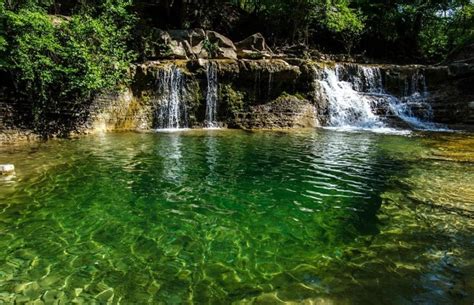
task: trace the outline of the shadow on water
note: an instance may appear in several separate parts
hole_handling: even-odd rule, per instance
[[[79,298],[85,301],[132,303],[137,300],[171,304],[194,303],[226,304],[231,303],[277,303],[283,301],[310,301],[340,304],[394,304],[441,302],[452,305],[469,297],[454,270],[469,261],[465,252],[449,252],[470,236],[468,231],[441,233],[446,214],[438,213],[431,219],[428,211],[420,212],[417,204],[407,196],[414,189],[409,180],[418,164],[417,153],[421,145],[418,139],[362,133],[352,134],[324,131],[291,133],[214,131],[159,134],[119,134],[59,143],[44,147],[19,167],[17,186],[7,195],[1,193],[0,218],[1,245],[0,296],[13,299],[26,296],[32,300],[52,296],[68,301]]]

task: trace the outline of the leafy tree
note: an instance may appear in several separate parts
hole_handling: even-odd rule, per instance
[[[363,37],[367,43],[363,46],[369,50],[369,42],[375,54],[385,53],[389,54],[395,50],[398,54],[390,54],[406,58],[430,59],[437,60],[441,59],[453,49],[472,42],[472,29],[474,29],[472,13],[474,2],[469,0],[394,0],[390,1],[378,0],[355,0],[353,5],[361,11],[366,17],[366,29]]]
[[[332,2],[328,0],[325,7],[325,16],[324,23],[327,28],[338,36],[342,41],[346,50],[346,52],[350,54],[356,42],[360,37],[364,28],[364,18],[360,12],[349,7],[349,1],[345,0],[334,1]]]
[[[275,36],[281,40],[285,40],[292,43],[297,42],[309,43],[312,33],[315,29],[320,31],[324,29],[347,42],[352,46],[354,40],[362,31],[364,27],[362,15],[357,11],[350,7],[350,1],[346,0],[234,0],[233,3],[254,14],[262,16],[269,28],[268,32],[274,32]]]
[[[419,36],[421,49],[424,55],[429,58],[433,58],[437,59],[442,58],[454,50],[470,43],[474,43],[474,4],[467,1],[457,1],[449,6],[434,13],[430,19],[428,19]]]

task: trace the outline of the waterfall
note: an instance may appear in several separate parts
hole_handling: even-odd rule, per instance
[[[348,64],[338,64],[334,67],[316,68],[316,85],[319,97],[327,106],[327,126],[332,127],[375,129],[384,129],[388,127],[387,114],[391,114],[410,126],[417,129],[433,129],[437,127],[430,121],[432,114],[430,106],[427,102],[428,92],[424,76],[417,69],[406,82],[401,97],[397,97],[386,92],[383,86],[383,80],[381,70],[377,67]]]
[[[157,125],[159,129],[176,129],[185,128],[188,126],[186,105],[183,99],[184,85],[183,76],[181,72],[175,65],[162,68],[158,73],[158,90],[160,98],[158,102],[157,117]]]
[[[337,66],[333,69],[329,68],[324,68],[320,73],[320,79],[317,80],[321,93],[320,97],[326,101],[328,109],[328,125],[334,127],[356,127],[365,128],[382,127],[383,124],[378,116],[374,113],[373,108],[378,101],[356,90],[362,90],[363,86],[363,81],[358,78],[356,80],[352,74],[352,82],[340,80],[341,67]]]
[[[217,66],[210,61],[207,67],[207,84],[206,107],[206,115],[205,124],[206,128],[218,128],[217,115],[218,91]]]
[[[429,95],[424,75],[416,71],[411,77],[410,82],[405,82],[404,92],[404,96],[398,99],[392,96],[390,105],[391,109],[395,114],[397,116],[405,122],[414,127],[420,129],[439,129],[439,126],[430,122],[433,116],[432,107],[427,101]]]

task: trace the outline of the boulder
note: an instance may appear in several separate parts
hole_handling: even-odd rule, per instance
[[[216,46],[218,50],[216,52],[213,57],[220,59],[231,59],[236,60],[237,58],[236,48],[233,42],[228,38],[216,32],[212,31],[206,31],[207,39],[212,45]]]
[[[193,48],[199,45],[202,45],[202,43],[206,38],[206,32],[202,29],[193,29],[195,30],[191,30],[189,34],[189,40],[190,44]]]
[[[232,41],[228,38],[216,32],[212,31],[207,31],[206,34],[207,34],[207,38],[211,43],[215,44],[221,48],[227,48],[231,49],[235,51],[236,47]]]
[[[262,34],[258,33],[256,33],[235,44],[238,50],[239,49],[245,49],[257,51],[266,51],[271,52],[270,48],[267,45],[265,39]]]
[[[171,46],[173,58],[193,59],[202,58],[208,58],[208,54],[204,47],[203,43],[207,38],[205,31],[201,29],[195,29],[191,30],[170,30],[169,35],[171,39],[168,43]],[[183,50],[184,52],[185,58],[183,58]]]
[[[170,57],[174,59],[188,59],[186,49],[186,41],[180,41],[172,40],[168,45],[170,49]]]
[[[200,59],[206,59],[210,56],[209,55],[207,51],[204,47],[204,41],[200,41],[199,44],[196,45],[192,47],[190,57]]]
[[[179,59],[187,59],[187,54],[184,42],[180,37],[185,34],[181,33],[178,35],[178,31],[174,31],[172,35],[168,32],[157,29],[153,29],[151,33],[149,38],[146,39],[144,43],[144,52],[146,57],[150,59],[162,58]]]
[[[215,57],[218,59],[228,59],[237,60],[238,58],[237,54],[235,51],[235,50],[228,48],[220,48],[219,51],[218,55]]]
[[[257,59],[266,58],[272,57],[273,53],[271,49],[267,45],[265,39],[262,34],[256,33],[237,43],[235,45],[237,49],[237,53],[240,58],[249,59]]]
[[[191,30],[171,30],[167,32],[156,30],[153,35],[153,40],[151,48],[147,45],[146,51],[147,57],[152,58],[187,59],[197,59],[201,58],[206,59],[212,57],[220,59],[237,59],[236,48],[232,41],[228,38],[214,31],[205,31],[201,29],[195,29]],[[214,54],[209,54],[209,51],[206,47],[206,42],[215,49]]]

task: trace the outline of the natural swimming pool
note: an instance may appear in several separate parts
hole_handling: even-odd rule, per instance
[[[166,133],[115,133],[35,144],[0,147],[0,163],[16,163],[16,176],[0,178],[0,300],[7,303],[40,300],[46,303],[58,300],[65,303],[176,304],[276,304],[284,302],[315,304],[472,304],[474,295],[474,136],[470,133],[413,133],[408,136],[322,130],[288,132],[252,132],[221,130]]]

